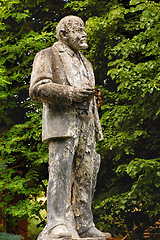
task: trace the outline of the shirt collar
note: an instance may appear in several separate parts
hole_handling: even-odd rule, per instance
[[[59,50],[62,52],[66,51],[68,55],[72,56],[71,57],[75,56],[79,56],[80,54],[80,53],[78,50],[77,52],[73,51],[70,47],[62,42],[58,42],[57,41],[56,46],[58,46]]]
[[[77,53],[72,50],[69,46],[65,45],[64,46],[64,47],[67,53],[72,57],[77,54]]]

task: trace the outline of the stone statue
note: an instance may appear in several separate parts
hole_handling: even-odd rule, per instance
[[[95,151],[96,140],[102,140],[103,136],[97,110],[96,101],[97,90],[94,89],[95,85],[94,75],[91,63],[83,56],[79,50],[87,48],[86,35],[83,21],[79,17],[73,16],[66,16],[58,24],[56,29],[58,41],[50,47],[39,52],[34,59],[30,88],[30,97],[36,101],[43,102],[42,131],[42,141],[49,144],[49,177],[47,195],[47,224],[43,231],[39,235],[38,240],[50,240],[58,238],[64,238],[71,239],[88,237],[91,238],[107,238],[111,236],[109,233],[102,233],[94,226],[91,208],[91,204],[95,188],[97,175],[100,163],[100,156]]]

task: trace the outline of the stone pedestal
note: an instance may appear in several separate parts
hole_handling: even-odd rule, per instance
[[[109,240],[111,238],[68,238],[62,237],[64,238],[60,238],[56,239],[58,238],[53,239],[52,237],[52,239],[48,236],[47,236],[40,238],[38,236],[37,240],[106,240],[104,239],[108,240],[107,239]]]
[[[38,240],[105,240],[105,238],[64,238],[66,237],[60,238],[56,239],[58,238],[52,239],[54,238],[51,239],[48,234],[44,235],[39,236],[41,235],[39,235],[37,239]],[[106,239],[110,239],[108,238],[106,238]]]
[[[85,238],[68,238],[64,237],[62,238],[58,238],[52,239],[54,238],[51,239],[50,237],[45,230],[47,229],[44,228],[43,230],[39,235],[37,239],[37,240],[105,240],[106,238],[106,240],[110,238],[99,237],[99,238],[94,237],[96,238],[89,238],[91,237]]]
[[[108,232],[108,236],[109,234],[110,236],[106,237],[92,237],[94,238],[89,237],[79,238],[75,237],[69,238],[65,237],[59,238],[51,238],[48,233],[47,230],[47,224],[45,227],[39,235],[37,239],[38,240],[107,240],[112,239],[111,236],[110,234]]]

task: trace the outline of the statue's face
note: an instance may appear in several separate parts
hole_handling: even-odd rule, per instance
[[[81,22],[76,22],[76,24],[72,26],[70,30],[69,28],[69,30],[66,34],[66,38],[65,43],[69,46],[74,50],[77,50],[86,49],[88,46],[86,42],[86,38],[87,34],[85,32],[85,28],[83,22],[79,21]]]

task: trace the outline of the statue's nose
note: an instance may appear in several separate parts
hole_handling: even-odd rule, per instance
[[[84,32],[83,31],[83,36],[86,37],[88,35]]]

